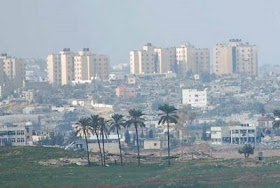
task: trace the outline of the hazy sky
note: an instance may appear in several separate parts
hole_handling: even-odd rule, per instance
[[[11,56],[26,57],[36,57],[45,58],[50,53],[59,51],[66,46],[76,51],[88,46],[92,51],[110,55],[112,64],[129,62],[129,50],[140,49],[143,44],[151,42],[155,45],[165,47],[179,45],[188,41],[199,47],[206,47],[211,48],[217,43],[222,43],[231,38],[239,38],[259,46],[259,63],[279,63],[280,25],[280,0],[0,0],[0,52],[8,52]]]

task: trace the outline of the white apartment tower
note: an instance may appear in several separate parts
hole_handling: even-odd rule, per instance
[[[258,75],[258,53],[257,48],[255,45],[251,45],[248,43],[242,43],[242,41],[238,39],[232,39],[226,44],[218,44],[214,47],[213,72],[218,75],[224,75],[237,73],[239,74],[254,75]]]

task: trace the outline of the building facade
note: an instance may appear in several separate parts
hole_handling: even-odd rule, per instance
[[[189,71],[195,74],[197,74],[205,72],[210,73],[210,58],[209,49],[204,48],[202,49],[195,47],[189,43],[176,48],[177,47],[163,48],[155,47],[150,43],[146,44],[141,51],[130,51],[130,66],[131,74],[150,74],[157,73],[164,74],[170,72],[174,72],[180,75],[184,75]]]
[[[201,108],[203,107],[207,107],[207,91],[205,90],[201,91],[194,89],[183,89],[182,92],[182,104],[187,105],[191,105],[193,107],[197,107]]]
[[[209,73],[210,73],[210,54],[209,49],[205,48],[197,48],[189,43],[185,43],[187,44],[181,45],[182,46],[176,48],[176,53],[177,69],[177,73],[180,75],[184,75],[185,73],[189,71],[193,73],[194,74],[199,74],[204,72]]]
[[[150,74],[155,73],[156,69],[155,62],[155,47],[150,43],[149,43],[145,45],[142,50],[138,51],[131,51],[130,54],[130,60],[131,74]]]
[[[48,83],[55,85],[64,85],[71,84],[74,82],[81,82],[90,81],[97,78],[104,80],[109,80],[109,57],[105,55],[92,54],[88,48],[84,48],[83,51],[76,53],[71,52],[68,47],[58,54],[53,54],[49,55],[47,59],[48,71]]]
[[[242,43],[242,41],[238,39],[232,39],[226,44],[218,44],[214,47],[213,66],[213,72],[217,75],[227,75],[236,73],[239,74],[254,75],[258,75],[258,54],[257,47],[248,43]]]
[[[176,70],[176,48],[174,47],[170,47],[172,48],[155,48],[155,66],[156,72],[162,74],[170,72],[170,71],[175,72]]]
[[[1,54],[0,59],[0,98],[1,98],[8,95],[12,90],[23,87],[24,86],[25,78],[25,64],[23,60],[21,59],[16,58],[8,56],[6,55],[8,54]]]
[[[255,125],[251,124],[248,124],[244,123],[246,124],[242,124],[239,126],[231,126],[230,129],[230,133],[231,143],[234,144],[242,144],[251,143],[256,144],[257,140],[257,128]]]
[[[0,128],[0,146],[4,146],[8,144],[10,144],[14,146],[22,146],[27,145],[30,143],[31,139],[31,130],[30,132],[29,127],[19,126],[3,126],[1,127]]]
[[[116,95],[118,98],[123,97],[128,97],[126,98],[135,97],[136,95],[136,89],[133,87],[128,86],[124,85],[119,85],[116,89]]]

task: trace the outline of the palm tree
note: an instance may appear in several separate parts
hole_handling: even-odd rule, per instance
[[[89,166],[90,162],[89,155],[88,143],[87,136],[91,134],[92,130],[92,127],[88,126],[90,125],[89,118],[83,117],[77,122],[76,133],[77,135],[84,136],[86,144],[87,156],[87,161]]]
[[[178,121],[178,117],[179,118],[176,114],[177,109],[173,106],[169,106],[168,104],[160,105],[158,109],[162,112],[159,114],[160,118],[160,119],[158,123],[159,125],[162,124],[167,124],[167,128],[168,144],[168,165],[170,165],[170,141],[169,124],[171,123],[175,123],[175,125]]]
[[[106,166],[106,162],[105,149],[105,140],[104,142],[105,136],[107,139],[109,132],[109,131],[107,127],[107,122],[103,117],[99,117],[98,122],[100,123],[98,123],[100,128],[100,132],[102,141],[103,149],[103,165]]]
[[[116,130],[118,137],[119,146],[120,154],[121,166],[123,165],[122,154],[121,145],[119,133],[119,130],[121,130],[121,127],[124,126],[123,117],[123,115],[118,114],[114,114],[112,117],[111,127],[111,131],[115,131]]]
[[[134,125],[136,133],[137,144],[138,160],[138,165],[140,165],[140,154],[139,143],[138,126],[143,127],[141,128],[145,127],[144,120],[142,117],[144,115],[141,110],[139,110],[131,109],[130,111],[129,109],[129,114],[130,118],[127,122],[126,120],[126,126],[129,127],[132,125]]]
[[[93,129],[94,130],[94,134],[96,135],[98,143],[99,148],[99,152],[101,164],[103,167],[103,160],[101,147],[100,143],[99,134],[98,132],[100,128],[99,123],[99,117],[100,119],[99,115],[91,115],[90,120],[90,125]]]
[[[273,128],[275,129],[280,127],[280,110],[274,110],[273,115],[274,115]]]

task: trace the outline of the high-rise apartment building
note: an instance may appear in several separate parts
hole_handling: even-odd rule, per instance
[[[1,98],[8,95],[11,91],[18,88],[23,87],[23,86],[25,79],[25,64],[23,60],[12,57],[7,56],[7,54],[1,54],[0,57],[0,98]]]
[[[70,84],[74,81],[76,82],[85,81],[89,81],[95,78],[99,78],[105,80],[109,78],[109,57],[105,55],[99,55],[91,53],[88,48],[85,48],[81,51],[76,54],[72,52],[67,48],[58,54],[53,54],[49,55],[47,59],[48,69],[48,80],[50,84],[57,85],[65,85]]]
[[[145,45],[142,50],[138,51],[131,51],[130,54],[130,60],[131,74],[149,74],[154,73],[156,72],[155,59],[155,47],[150,43],[149,43]]]
[[[109,78],[110,61],[109,56],[106,55],[94,54],[93,59],[93,73],[92,77],[101,79],[102,80],[108,80]]]
[[[234,74],[234,73],[250,75],[257,75],[258,73],[258,54],[257,47],[248,43],[242,43],[242,41],[238,39],[232,39],[226,44],[217,44],[214,48],[213,71],[215,74],[220,75]]]
[[[205,72],[209,73],[210,71],[210,54],[209,49],[205,48],[197,48],[189,43],[186,43],[186,44],[176,48],[177,69],[177,71],[178,75],[182,75],[189,71],[190,71],[194,74],[197,74]]]
[[[7,56],[7,54],[2,54],[0,58],[2,60],[0,60],[2,64],[1,66],[3,69],[2,73],[0,73],[1,74],[4,76],[4,81],[8,79],[15,88],[22,87],[25,80],[25,64],[23,60],[12,57]]]
[[[71,52],[69,48],[66,48],[58,54],[52,54],[48,56],[47,60],[48,80],[50,84],[57,85],[64,85],[71,84],[74,79],[74,57],[75,53]]]
[[[93,53],[92,55],[89,51],[89,49],[85,49],[82,51],[78,52],[78,54],[76,54],[74,58],[75,76],[75,81],[90,80],[91,80],[93,75],[94,75],[93,68]]]
[[[176,70],[176,48],[174,47],[170,47],[172,48],[155,48],[155,64],[156,72],[161,73],[166,73],[170,71],[175,72]]]
[[[180,75],[184,75],[188,71],[192,71],[192,73],[196,74],[204,72],[210,72],[210,60],[209,49],[204,49],[196,48],[192,45],[188,43],[185,45],[181,45],[180,47],[162,48],[151,46],[153,45],[149,43],[144,46],[142,50],[138,51],[130,51],[130,66],[131,74],[141,74],[162,73],[166,73],[170,71],[175,72]]]

